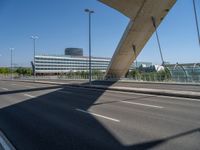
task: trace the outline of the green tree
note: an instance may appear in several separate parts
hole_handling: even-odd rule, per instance
[[[16,69],[15,72],[16,73],[19,75],[24,75],[22,76],[26,75],[30,76],[32,73],[32,69],[30,68],[26,68],[20,67]]]
[[[140,77],[141,76],[141,72],[140,74],[139,70],[135,69],[136,70],[131,70],[128,74],[128,76],[135,79]]]
[[[0,74],[9,74],[10,73],[10,69],[5,67],[1,67],[3,68],[0,68]]]

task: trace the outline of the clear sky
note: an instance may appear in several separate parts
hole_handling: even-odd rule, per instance
[[[15,48],[14,53],[14,64],[25,66],[30,66],[30,62],[33,58],[33,43],[29,36],[34,35],[40,36],[36,44],[37,54],[64,54],[64,49],[68,47],[79,47],[84,49],[84,55],[88,55],[88,17],[84,10],[86,8],[94,9],[95,13],[92,17],[92,55],[95,56],[112,57],[112,56],[123,33],[129,21],[126,17],[96,0],[0,0],[0,66],[10,66],[10,53],[9,48],[11,47]],[[158,29],[159,34],[163,51],[164,59],[172,63],[181,62],[179,63],[196,62],[200,62],[200,48],[198,45],[197,34],[194,19],[192,0],[178,0],[173,8]],[[161,64],[158,47],[156,41],[155,35],[153,35],[139,56],[137,61],[147,61]],[[198,17],[200,21],[200,1],[196,0],[198,9]]]

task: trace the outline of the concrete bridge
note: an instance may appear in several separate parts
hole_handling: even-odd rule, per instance
[[[117,10],[129,18],[130,18],[130,21],[117,47],[115,51],[110,64],[107,70],[105,78],[120,78],[124,76],[127,72],[130,66],[139,54],[156,29],[167,14],[171,8],[172,8],[176,1],[177,0],[99,0],[103,3]]]

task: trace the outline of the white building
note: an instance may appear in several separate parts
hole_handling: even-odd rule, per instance
[[[88,71],[89,65],[89,59],[88,57],[80,56],[79,57],[75,56],[65,55],[61,56],[49,55],[36,55],[35,58],[35,68],[36,74],[55,74],[71,72],[86,71]],[[93,57],[92,56],[91,61],[92,70],[96,70],[100,71],[105,72],[110,62],[110,58],[103,58],[97,57]]]
[[[35,65],[32,62],[32,65],[33,69],[35,67],[35,70],[36,74],[41,75],[45,74],[46,75],[51,75],[62,74],[70,72],[74,72],[89,71],[89,58],[84,56],[83,57],[82,49],[72,48],[68,48],[64,51],[68,53],[71,55],[36,55],[35,58]],[[96,71],[106,72],[111,60],[111,58],[99,57],[91,57],[91,66],[92,70],[98,70]],[[135,64],[133,63],[130,68],[132,70],[134,67],[135,69]],[[139,64],[143,63],[149,65],[149,63],[139,62],[136,63]],[[79,50],[78,52],[77,54],[77,50]]]

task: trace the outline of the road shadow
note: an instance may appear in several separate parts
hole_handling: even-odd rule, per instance
[[[157,97],[159,96],[139,96],[141,97],[129,98],[130,99],[117,100],[105,102],[98,102],[94,104],[93,103],[93,107],[95,105],[101,105],[108,104],[117,103],[129,101],[133,101],[147,98],[152,98]]]
[[[131,145],[123,145],[114,134],[109,131],[101,122],[92,115],[78,111],[77,108],[88,112],[92,105],[98,104],[98,100],[105,91],[103,90],[90,90],[86,88],[78,88],[74,85],[67,85],[47,87],[9,91],[0,92],[0,96],[9,96],[10,101],[15,102],[15,98],[19,99],[23,97],[22,93],[32,93],[40,91],[54,89],[54,91],[34,98],[30,98],[26,100],[0,109],[0,129],[8,138],[15,147],[20,150],[91,150],[113,149],[116,150],[144,150],[156,147],[166,142],[195,132],[199,132],[199,128],[183,133],[175,135],[162,139]],[[109,82],[106,86],[111,86],[116,82]],[[84,85],[88,85],[88,83],[81,83]],[[140,98],[148,98],[143,96]],[[11,94],[16,94],[15,97]],[[111,101],[114,103],[117,101]],[[111,123],[115,125],[115,122]]]

